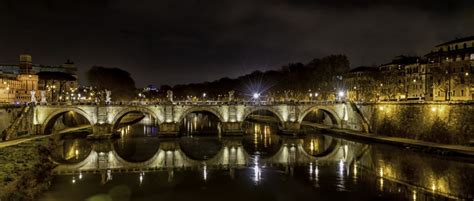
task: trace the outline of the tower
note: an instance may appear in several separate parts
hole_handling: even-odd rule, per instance
[[[20,54],[20,65],[19,63],[20,70],[20,74],[35,74],[32,71],[32,59],[31,55],[26,54],[22,54],[21,56]]]

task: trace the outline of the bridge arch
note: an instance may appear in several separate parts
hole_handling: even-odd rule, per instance
[[[279,120],[279,124],[282,125],[284,121],[285,122],[283,117],[279,111],[274,108],[270,107],[252,107],[252,108],[245,111],[242,117],[242,121],[244,121],[253,113],[260,111],[267,111],[271,113],[276,116]]]
[[[209,107],[205,107],[195,106],[197,107],[192,107],[185,110],[181,113],[178,119],[177,123],[178,123],[182,122],[185,117],[189,114],[195,112],[208,112],[214,115],[218,118],[220,122],[226,122],[225,120],[219,111],[213,108]]]
[[[330,118],[333,124],[338,127],[341,127],[341,119],[334,110],[324,106],[312,106],[305,110],[300,114],[298,119],[298,123],[301,124],[304,118],[311,112],[320,110],[326,113]]]
[[[113,127],[113,129],[117,128],[118,124],[119,124],[121,119],[126,115],[130,113],[136,112],[140,112],[146,114],[148,114],[152,116],[154,120],[154,125],[159,125],[162,121],[162,119],[159,119],[157,114],[152,110],[148,108],[144,107],[126,107],[126,108],[119,111],[113,118],[111,122],[111,124]]]
[[[53,112],[49,114],[45,120],[43,122],[42,134],[50,134],[50,130],[58,118],[62,115],[68,112],[74,112],[80,115],[86,119],[89,123],[90,125],[94,125],[94,120],[92,116],[88,113],[80,108],[74,107],[71,107],[67,108],[59,108]]]

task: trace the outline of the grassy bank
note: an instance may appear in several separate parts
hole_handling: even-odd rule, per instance
[[[49,154],[48,144],[50,140],[47,138],[41,138],[16,145],[5,147],[0,149],[0,200],[33,200],[39,196],[43,192],[49,188],[52,179],[51,170],[55,167],[48,158]]]

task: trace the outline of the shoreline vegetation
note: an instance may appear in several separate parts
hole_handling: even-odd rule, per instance
[[[45,191],[49,189],[52,179],[52,170],[55,166],[49,159],[50,151],[49,146],[50,138],[40,138],[7,147],[1,148],[0,155],[0,200],[16,201],[17,200],[33,200],[37,198]]]

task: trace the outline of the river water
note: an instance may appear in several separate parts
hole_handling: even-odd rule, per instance
[[[474,165],[466,161],[425,154],[393,146],[351,141],[316,132],[299,137],[277,136],[276,125],[246,122],[244,137],[224,137],[219,134],[219,125],[201,121],[200,126],[191,125],[183,125],[189,132],[184,131],[180,138],[169,139],[156,137],[156,128],[139,124],[122,128],[120,139],[109,141],[88,141],[84,139],[58,139],[51,158],[59,164],[55,171],[51,189],[40,198],[44,201],[61,200],[121,201],[126,200],[243,200],[247,201],[254,200],[428,200],[474,199]],[[206,130],[205,134],[200,135],[199,128]],[[209,132],[210,128],[215,128],[216,132]]]

